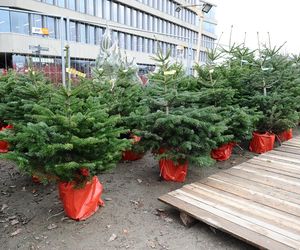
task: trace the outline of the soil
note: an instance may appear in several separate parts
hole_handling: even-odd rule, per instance
[[[158,201],[158,197],[168,192],[181,187],[182,183],[167,182],[159,180],[159,169],[157,161],[149,154],[142,159],[134,162],[121,163],[112,171],[98,176],[105,189],[102,197],[105,201],[105,207],[101,207],[95,214],[85,221],[78,222],[65,217],[58,195],[57,188],[55,184],[47,185],[35,184],[30,177],[21,174],[13,163],[6,161],[0,161],[0,249],[109,249],[170,249],[175,250],[214,249],[254,249],[253,247],[223,232],[216,230],[201,222],[190,228],[183,227],[179,217],[179,212],[175,209]],[[235,148],[235,152],[229,161],[220,162],[209,168],[190,167],[185,184],[197,181],[221,170],[229,168],[251,158],[253,154]]]

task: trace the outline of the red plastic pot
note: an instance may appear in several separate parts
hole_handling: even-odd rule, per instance
[[[129,150],[125,151],[122,154],[122,160],[125,161],[135,161],[140,159],[143,158],[144,154],[142,153],[137,153],[133,151]]]
[[[252,152],[257,153],[264,153],[273,149],[275,140],[275,135],[271,133],[267,132],[263,134],[257,132],[253,132],[253,136],[249,146],[249,150]]]
[[[187,174],[188,165],[188,161],[182,164],[175,164],[172,160],[166,159],[161,159],[159,162],[160,171],[160,175],[163,179],[167,181],[184,182]]]
[[[9,149],[9,145],[7,141],[2,141],[4,140],[0,141],[0,153],[6,153],[10,150],[7,149]],[[7,129],[12,129],[13,127],[12,125],[8,125],[6,126],[1,128],[0,131]]]
[[[278,139],[282,142],[292,139],[293,137],[292,129],[290,129],[285,131],[284,131],[280,133],[277,135]]]
[[[138,153],[131,150],[127,150],[122,153],[122,160],[125,161],[135,161],[140,159],[143,158],[144,154],[145,153]],[[133,144],[134,144],[138,143],[141,139],[142,138],[133,134],[132,135],[131,133],[130,138],[133,139]]]
[[[230,157],[232,153],[233,148],[236,144],[232,142],[225,144],[221,146],[218,148],[212,150],[211,153],[211,157],[216,160],[219,161],[225,161],[230,158]]]
[[[84,220],[91,216],[97,211],[99,206],[103,206],[104,202],[101,199],[101,195],[103,191],[103,186],[99,181],[97,176],[94,176],[91,181],[87,182],[84,187],[80,188],[75,187],[75,182],[62,182],[58,184],[60,198],[63,202],[64,210],[67,216],[75,220]]]

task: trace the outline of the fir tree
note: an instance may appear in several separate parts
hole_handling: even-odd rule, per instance
[[[140,123],[139,127],[140,129],[135,132],[143,136],[144,140],[143,142],[147,148],[156,151],[160,148],[166,149],[165,153],[159,156],[168,158],[177,162],[187,160],[201,166],[210,165],[213,161],[210,157],[210,150],[216,146],[216,142],[227,128],[218,113],[218,109],[213,106],[202,107],[201,98],[207,94],[203,91],[202,93],[190,91],[184,87],[189,85],[187,77],[182,72],[182,67],[179,65],[171,65],[169,60],[170,54],[170,50],[165,56],[160,49],[155,59],[159,63],[159,70],[151,76],[146,89],[145,99],[141,101],[141,107],[132,114],[133,118]]]
[[[51,105],[47,105],[49,100],[45,99],[40,103],[33,106],[32,113],[28,115],[32,121],[25,124],[22,122],[16,122],[16,129],[11,131],[6,131],[0,134],[1,138],[9,141],[12,150],[8,153],[0,157],[14,160],[22,169],[30,174],[38,172],[38,173],[54,175],[63,181],[69,181],[74,180],[78,183],[86,180],[86,175],[81,175],[82,169],[86,169],[90,176],[115,166],[120,157],[122,151],[127,147],[129,142],[118,138],[124,130],[115,126],[120,121],[120,116],[109,116],[107,106],[102,104],[101,96],[96,97],[92,96],[82,96],[85,90],[86,85],[81,85],[71,90],[63,88],[52,88],[51,95]]]

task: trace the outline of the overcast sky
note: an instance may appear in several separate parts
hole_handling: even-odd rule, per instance
[[[283,48],[282,52],[298,54],[300,53],[300,0],[286,0],[282,1],[266,0],[215,0],[211,2],[217,3],[216,18],[218,20],[217,33],[219,37],[223,31],[224,32],[220,43],[228,45],[229,41],[231,24],[233,26],[232,41],[236,43],[242,43],[246,32],[246,45],[252,48],[257,48],[257,33],[258,31],[261,42],[268,42],[268,31],[270,34],[272,46],[276,45],[278,46],[287,41],[286,45]]]

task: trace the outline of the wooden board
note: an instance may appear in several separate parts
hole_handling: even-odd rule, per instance
[[[210,176],[198,182],[186,185],[181,188],[159,197],[159,200],[177,208],[182,212],[196,219],[206,223],[260,248],[271,249],[300,249],[300,136],[282,144],[282,146],[262,155],[254,157],[246,162]]]

